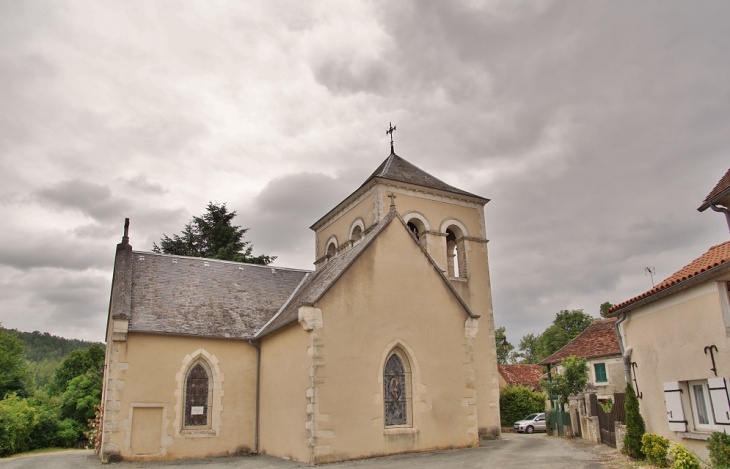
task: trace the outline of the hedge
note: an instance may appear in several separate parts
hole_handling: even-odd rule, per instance
[[[500,411],[501,425],[505,427],[511,427],[517,421],[523,419],[530,414],[537,413],[545,411],[546,394],[541,392],[535,392],[524,386],[508,386],[500,390]]]

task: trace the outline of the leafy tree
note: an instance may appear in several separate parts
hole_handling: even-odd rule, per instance
[[[33,428],[37,421],[37,417],[35,411],[28,403],[26,399],[22,399],[16,393],[9,393],[0,403],[0,443],[0,456],[5,456],[30,449],[30,436]]]
[[[243,237],[248,230],[231,224],[236,215],[236,211],[228,212],[225,203],[219,205],[209,202],[206,208],[207,212],[200,217],[196,216],[186,225],[180,235],[175,235],[171,238],[164,234],[160,241],[160,246],[153,242],[153,251],[159,253],[226,260],[247,263],[267,265],[274,261],[277,257],[264,255],[252,256],[253,248],[249,241],[243,241]]]
[[[74,350],[58,367],[53,380],[49,385],[49,391],[54,395],[59,395],[64,393],[69,383],[75,378],[86,374],[87,372],[95,370],[100,372],[104,364],[104,349],[102,345],[98,344],[94,344],[87,349]]]
[[[96,369],[92,369],[83,374],[72,379],[68,384],[62,396],[62,416],[73,419],[80,423],[85,424],[91,419],[93,419],[95,414],[95,406],[100,404],[100,400],[102,385],[102,376],[100,371]]]
[[[496,345],[497,357],[498,364],[507,364],[509,359],[510,351],[514,349],[514,345],[510,344],[506,347],[506,351],[502,344],[506,339],[506,328],[503,326],[495,329],[495,341]]]
[[[68,339],[61,337],[52,335],[46,332],[43,333],[38,331],[28,332],[24,332],[13,329],[7,330],[23,341],[25,357],[28,361],[32,362],[53,361],[59,363],[69,354],[75,350],[89,347],[94,343],[76,339]]]
[[[502,426],[508,426],[532,413],[544,412],[545,408],[546,395],[543,393],[535,392],[524,386],[506,386],[500,390],[500,417]]]
[[[14,335],[4,329],[0,325],[0,400],[11,391],[25,395],[28,385],[30,384],[29,380],[32,376],[28,369],[23,353],[23,342]]]
[[[558,397],[560,403],[564,405],[568,403],[570,395],[573,395],[582,392],[587,383],[588,377],[588,367],[586,358],[578,358],[574,356],[570,356],[562,361],[560,365],[562,369],[560,373],[556,374],[552,377],[552,382],[543,382],[543,385],[549,395]]]
[[[539,360],[543,360],[559,350],[589,326],[592,322],[594,318],[588,314],[584,313],[582,309],[576,310],[563,310],[557,313],[552,325],[547,328],[540,336],[538,348],[538,356]]]
[[[634,459],[644,459],[645,456],[642,450],[642,438],[645,432],[645,423],[639,411],[639,403],[632,385],[629,381],[626,386],[625,391],[625,405],[624,403],[626,418],[626,433],[624,437],[624,452],[630,457]]]
[[[519,351],[514,353],[515,358],[519,363],[528,364],[533,364],[538,363],[538,351],[540,336],[530,333],[522,337],[518,347]]]
[[[608,312],[614,305],[609,302],[605,302],[600,305],[600,315],[601,317],[606,318],[608,314]]]

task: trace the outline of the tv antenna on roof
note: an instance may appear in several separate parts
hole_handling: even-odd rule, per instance
[[[654,283],[655,267],[645,267],[645,277],[648,273],[650,275],[652,283],[652,287],[656,286],[655,285]]]

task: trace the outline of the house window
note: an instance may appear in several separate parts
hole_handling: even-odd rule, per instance
[[[714,422],[710,406],[710,402],[707,381],[693,381],[689,383],[691,405],[696,429],[701,430],[710,430],[714,429]]]
[[[595,381],[597,383],[604,383],[608,382],[605,363],[599,363],[595,364],[594,363]]]
[[[203,365],[199,361],[190,370],[187,376],[185,386],[185,406],[184,427],[204,427],[209,425],[209,398],[211,389],[210,382],[210,374]]]
[[[408,425],[409,421],[410,387],[409,383],[410,373],[410,369],[405,355],[396,350],[391,353],[386,361],[383,373],[384,401],[385,426],[403,426]]]

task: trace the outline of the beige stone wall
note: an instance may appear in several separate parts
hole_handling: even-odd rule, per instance
[[[308,433],[305,425],[308,419],[307,408],[308,403],[307,390],[310,386],[309,369],[312,362],[308,350],[311,345],[311,338],[298,323],[294,323],[262,339],[261,347],[260,423],[259,452],[306,462],[311,459],[311,447],[308,443]]]
[[[710,356],[704,353],[704,346],[716,345],[719,351],[715,353],[718,376],[730,377],[730,362],[724,359],[730,352],[727,341],[718,292],[715,282],[707,282],[648,305],[630,313],[627,320],[621,324],[624,344],[633,348],[631,360],[637,362],[636,377],[643,397],[640,401],[640,409],[646,423],[647,432],[659,434],[671,440],[681,442],[700,455],[706,455],[706,442],[701,439],[708,434],[698,433],[683,435],[669,429],[664,397],[663,382],[701,380],[714,377]],[[692,426],[688,392],[683,392],[685,416]]]
[[[315,260],[321,258],[326,254],[327,242],[333,234],[337,238],[339,247],[342,248],[349,239],[351,225],[359,218],[363,220],[365,229],[371,227],[376,220],[375,215],[379,207],[375,206],[377,199],[375,190],[371,190],[354,203],[353,206],[337,214],[333,217],[333,221],[327,223],[317,232],[315,241],[316,247]]]
[[[615,392],[624,392],[626,384],[623,362],[621,357],[607,358],[600,358],[588,360],[589,374],[588,384],[592,391],[595,389],[598,399],[602,399],[612,397]],[[608,382],[597,382],[595,374],[595,364],[605,364]]]
[[[256,350],[244,341],[129,333],[124,341],[113,341],[107,345],[107,363],[105,391],[104,455],[132,460],[152,460],[224,455],[251,451],[254,445],[256,358]],[[210,427],[193,430],[182,429],[184,379],[185,371],[193,361],[201,357],[206,361],[213,375],[209,414]]]
[[[315,379],[307,395],[312,396],[310,435],[315,463],[393,453],[459,446],[477,445],[476,370],[472,339],[478,323],[469,320],[460,304],[400,222],[395,219],[391,224],[315,306],[322,314],[321,326],[309,332],[316,347],[317,366],[311,369]],[[409,358],[412,371],[410,425],[402,428],[384,428],[382,370],[388,354],[397,345]]]

